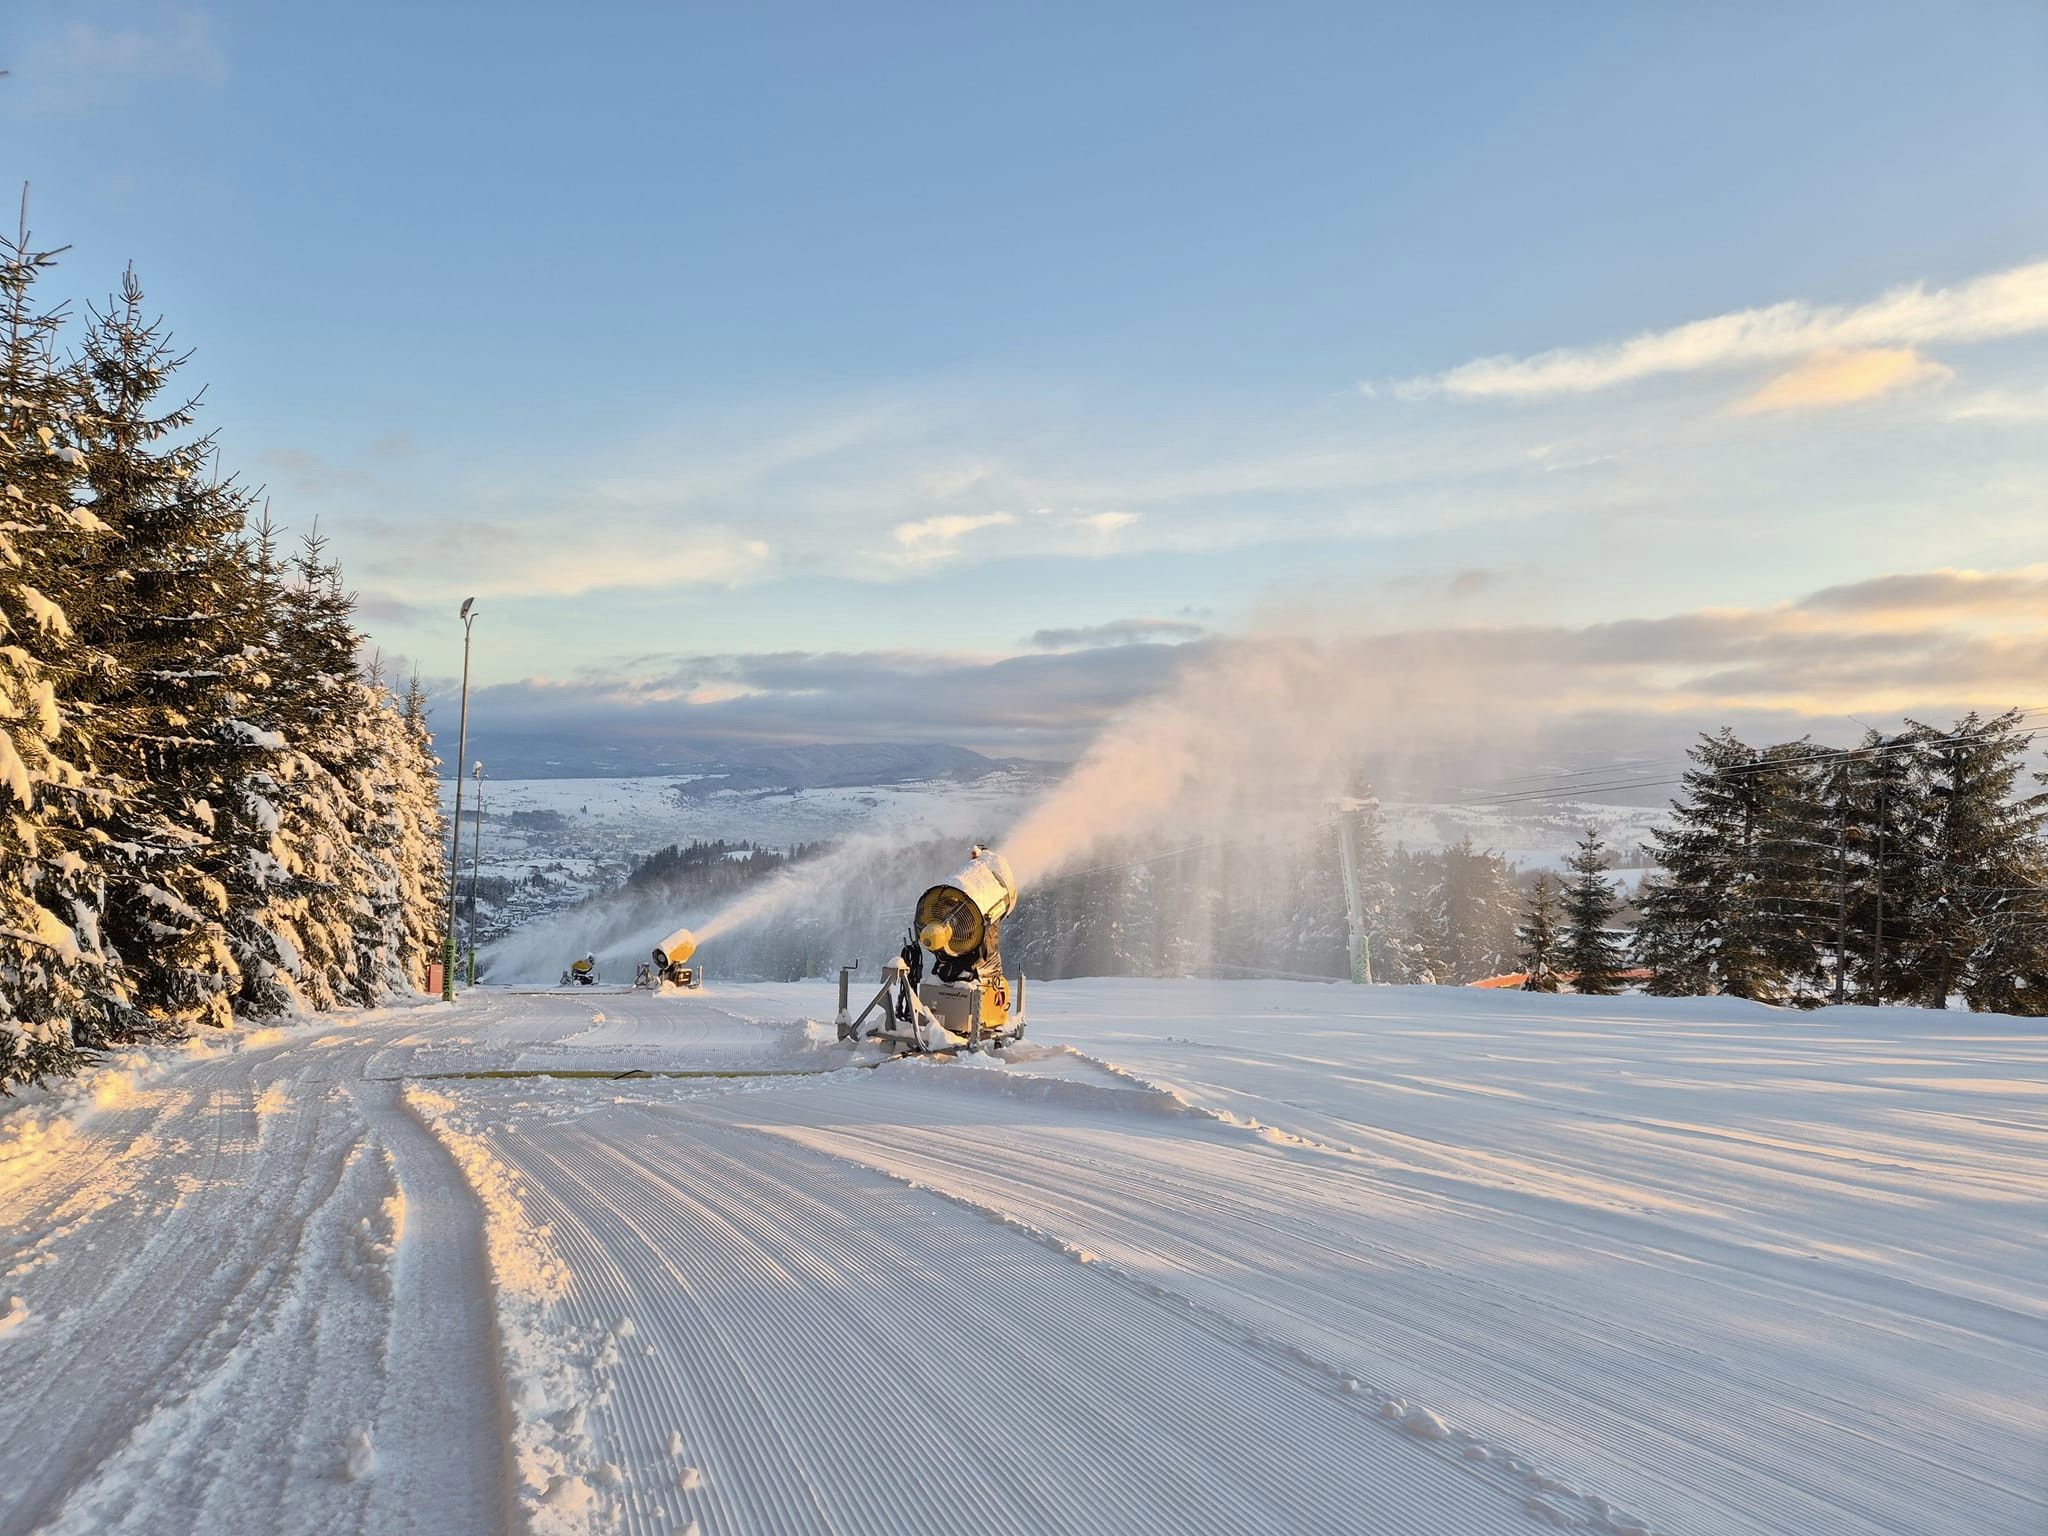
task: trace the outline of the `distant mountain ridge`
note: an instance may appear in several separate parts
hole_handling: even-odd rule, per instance
[[[701,775],[678,786],[680,794],[691,795],[725,791],[836,788],[941,780],[971,781],[1018,766],[964,748],[941,745],[872,743],[753,747],[723,752],[717,759],[681,766],[679,774]]]
[[[1035,762],[993,758],[967,748],[942,744],[898,743],[825,743],[704,748],[670,743],[661,748],[630,740],[569,746],[558,736],[526,738],[472,731],[469,756],[486,762],[486,772],[494,779],[620,778],[691,776],[700,793],[718,789],[747,790],[837,788],[938,780],[974,781],[993,773],[1046,766]],[[454,770],[452,749],[442,769],[445,778]]]

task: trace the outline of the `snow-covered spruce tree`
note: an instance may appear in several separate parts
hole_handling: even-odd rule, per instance
[[[1705,995],[1713,990],[1710,951],[1699,940],[1697,922],[1698,892],[1655,873],[1644,880],[1637,895],[1638,919],[1630,938],[1630,957],[1635,965],[1649,973],[1642,986],[1648,994],[1660,996]]]
[[[424,985],[427,960],[436,954],[446,888],[440,841],[443,831],[424,693],[415,681],[408,708],[401,712],[377,669],[359,670],[354,605],[318,531],[306,536],[286,569],[281,567],[267,513],[252,535],[252,558],[271,618],[263,645],[265,686],[251,723],[280,750],[266,772],[244,786],[252,810],[271,830],[268,846],[254,862],[266,868],[267,900],[245,934],[243,1009],[253,1013],[374,1003],[390,993]]]
[[[1523,919],[1517,930],[1520,963],[1526,973],[1523,989],[1553,993],[1559,990],[1557,972],[1560,944],[1558,907],[1555,890],[1548,873],[1537,873]]]
[[[369,923],[358,948],[375,996],[380,997],[416,988],[407,908],[406,819],[402,806],[404,774],[408,751],[404,725],[382,672],[381,659],[373,657],[359,678],[363,703],[357,729],[367,757],[367,774],[361,802],[366,821],[358,841],[371,880],[367,891]]]
[[[429,726],[427,694],[416,671],[410,681],[399,715],[399,739],[393,745],[394,814],[398,829],[396,858],[404,934],[401,954],[406,981],[414,988],[425,988],[428,964],[441,955],[447,896],[447,874],[443,851],[447,846],[447,833],[439,796],[439,766]]]
[[[1761,928],[1758,942],[1769,966],[1782,979],[1786,993],[1806,1001],[1818,1001],[1838,936],[1837,911],[1840,832],[1831,803],[1832,776],[1838,754],[1804,739],[1767,747],[1747,775],[1757,811],[1754,863]]]
[[[76,375],[53,360],[59,311],[39,305],[35,285],[58,253],[34,250],[24,226],[12,240],[0,235],[0,1089],[74,1070],[99,1046],[135,1037],[139,1020],[126,1001],[125,977],[107,959],[99,939],[98,849],[86,829],[114,791],[94,759],[89,720],[79,700],[98,683],[105,661],[80,639],[68,615],[87,603],[80,579],[84,550],[103,530],[77,503],[81,473],[75,439],[78,398]]]
[[[1762,755],[1724,730],[1695,744],[1670,824],[1654,832],[1649,848],[1665,873],[1644,895],[1639,956],[1653,969],[1653,990],[1665,993],[1722,991],[1733,995],[1773,1001],[1786,981],[1780,946],[1772,930],[1774,902],[1760,848],[1767,834],[1776,777],[1764,768]]]
[[[1404,984],[1437,984],[1449,974],[1444,955],[1444,929],[1438,900],[1441,862],[1439,857],[1398,844],[1388,854],[1388,868],[1397,901],[1384,954],[1376,949],[1376,975],[1387,981]]]
[[[1926,747],[1915,754],[1917,775],[1927,802],[1928,834],[1906,968],[1922,1005],[1941,1009],[1959,992],[1973,1008],[2038,1010],[2048,975],[2048,958],[2044,954],[2041,833],[2048,816],[2048,796],[2018,792],[2030,741],[2017,710],[1987,719],[1971,712],[1944,736],[1929,731]]]
[[[1317,835],[1294,857],[1284,958],[1279,963],[1282,968],[1307,975],[1330,976],[1348,975],[1350,967],[1347,955],[1349,925],[1340,854],[1334,831]]]
[[[1465,984],[1504,973],[1513,961],[1520,904],[1506,859],[1494,851],[1476,849],[1468,837],[1442,851],[1438,861],[1439,879],[1434,902],[1447,974],[1439,978],[1455,984]]]
[[[239,861],[229,874],[230,906],[226,927],[241,979],[235,1011],[251,1017],[269,1017],[304,1005],[300,977],[307,898],[285,822],[299,780],[298,761],[284,735],[292,722],[291,682],[283,649],[285,611],[277,535],[266,503],[244,542],[244,559],[251,577],[243,592],[245,642],[240,661],[245,684],[237,715],[240,731],[255,751],[244,758],[229,796],[243,835]]]
[[[1848,923],[1850,936],[1849,977],[1857,1001],[1872,1004],[1912,1000],[1915,993],[1910,963],[1918,947],[1913,929],[1931,836],[1926,786],[1916,760],[1933,734],[1911,726],[1901,733],[1868,732],[1854,753],[1831,771],[1832,811],[1846,846],[1849,866]]]
[[[305,1004],[317,1010],[373,1001],[378,995],[378,921],[372,894],[385,877],[370,861],[364,841],[373,813],[365,802],[370,793],[370,755],[364,737],[365,688],[358,678],[352,608],[317,533],[305,539],[280,584],[274,681],[280,703],[280,733],[289,746],[281,762],[280,831],[286,869],[294,879],[292,934],[297,953],[296,984]]]
[[[229,1021],[241,974],[225,928],[232,898],[222,876],[238,864],[248,837],[236,825],[235,787],[265,750],[239,722],[248,576],[239,541],[248,496],[211,472],[211,438],[190,436],[197,400],[168,404],[166,393],[184,359],[172,351],[159,322],[144,319],[141,288],[130,269],[117,300],[90,316],[81,368],[87,400],[80,422],[90,512],[112,532],[91,545],[85,575],[91,600],[74,621],[84,643],[107,654],[111,664],[90,697],[97,759],[122,785],[95,829],[105,838],[103,932],[107,949],[126,967],[137,1003],[162,1035]]]
[[[1607,873],[1608,861],[1601,839],[1590,829],[1565,864],[1571,875],[1564,888],[1562,942],[1558,952],[1559,965],[1570,975],[1575,992],[1589,995],[1612,995],[1621,989],[1626,945],[1610,928],[1620,904]]]

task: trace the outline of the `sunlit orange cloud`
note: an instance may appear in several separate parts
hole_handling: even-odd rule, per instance
[[[1781,610],[1780,624],[1791,631],[1824,630],[1843,633],[1893,633],[1917,629],[1932,618],[1967,628],[2012,628],[2011,619],[2033,620],[2031,627],[2048,626],[2048,564],[1995,571],[1948,568],[1883,576],[1818,591]]]
[[[1953,377],[1953,371],[1910,347],[1854,349],[1838,348],[1820,350],[1775,376],[1732,408],[1736,415],[1828,408],[1859,402],[1924,383],[1939,383]]]
[[[1407,399],[1442,394],[1462,399],[1529,398],[1585,393],[1652,377],[1750,365],[1773,365],[1797,358],[1894,348],[1912,357],[1915,348],[1937,342],[1963,344],[2048,331],[2048,261],[2038,261],[1937,289],[1917,283],[1897,288],[1865,304],[1818,306],[1798,299],[1710,317],[1606,345],[1560,348],[1526,357],[1481,357],[1444,373],[1403,381],[1394,391]]]

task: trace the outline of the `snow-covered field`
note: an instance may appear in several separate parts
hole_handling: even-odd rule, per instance
[[[831,1042],[822,988],[729,985],[680,999],[606,991],[493,993],[144,1055],[0,1114],[0,1532],[28,1532],[1035,1532],[1623,1532],[2019,1536],[2048,1528],[2048,1028],[2038,1022],[1900,1010],[1784,1014],[1730,1001],[1552,998],[1459,990],[1136,981],[1034,987],[1032,1040],[1004,1064],[872,1063]]]

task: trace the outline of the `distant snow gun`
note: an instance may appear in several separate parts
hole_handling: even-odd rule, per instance
[[[702,984],[701,968],[688,963],[696,952],[697,940],[689,929],[682,927],[653,948],[651,966],[643,966],[635,985],[646,985],[657,989],[664,985],[688,989],[699,989]]]
[[[573,962],[563,973],[561,984],[566,986],[571,984],[592,985],[597,981],[594,954],[586,954],[586,956]]]
[[[994,1048],[1024,1038],[1024,983],[1020,975],[1014,997],[1002,967],[999,944],[1001,921],[1014,910],[1019,894],[1007,860],[977,844],[967,865],[948,880],[931,887],[917,900],[903,950],[884,967],[882,986],[857,1018],[849,1015],[849,978],[858,965],[840,968],[837,1032],[841,1040],[875,1039],[899,1052]],[[931,957],[929,978],[925,975],[925,954]]]

